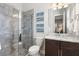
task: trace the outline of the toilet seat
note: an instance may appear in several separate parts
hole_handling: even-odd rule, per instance
[[[31,55],[35,55],[39,53],[39,49],[40,47],[36,45],[34,45],[30,47],[29,50],[29,54]]]

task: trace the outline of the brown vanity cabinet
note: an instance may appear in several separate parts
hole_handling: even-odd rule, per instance
[[[45,42],[45,56],[58,56],[58,50],[59,46],[58,41],[54,40],[50,40],[46,39]]]
[[[45,56],[79,56],[79,43],[67,42],[54,40],[46,39],[45,42]]]
[[[62,46],[61,44],[62,56],[79,56],[79,43],[66,42],[61,42]]]

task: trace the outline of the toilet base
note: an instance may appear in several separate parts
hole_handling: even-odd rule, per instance
[[[30,47],[28,51],[28,54],[31,56],[39,56],[40,55],[39,52],[40,47],[36,45],[34,45]]]
[[[33,54],[28,53],[26,56],[40,56],[40,54],[39,53],[35,54],[31,55]]]

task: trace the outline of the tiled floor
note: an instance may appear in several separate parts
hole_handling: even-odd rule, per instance
[[[19,42],[18,47],[18,55],[21,56],[30,56],[27,50],[28,49],[23,48],[22,44],[23,43]],[[38,54],[40,55],[36,55],[39,56],[45,56],[42,54]],[[43,50],[43,52],[44,52],[44,51]]]
[[[23,48],[22,43],[21,45],[21,41],[18,47],[18,54],[19,56],[23,56],[27,55],[28,52],[27,49]]]

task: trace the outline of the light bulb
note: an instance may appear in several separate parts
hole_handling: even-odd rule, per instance
[[[63,5],[64,4],[60,3],[58,5],[58,9],[61,9]]]
[[[56,8],[56,7],[52,9],[54,10],[58,9]]]
[[[65,3],[64,8],[68,7],[67,3],[66,5]]]
[[[61,7],[61,6],[57,8],[59,9],[63,8]]]
[[[56,3],[53,3],[52,6],[53,10],[56,10],[57,8],[57,7]]]

